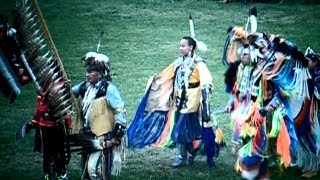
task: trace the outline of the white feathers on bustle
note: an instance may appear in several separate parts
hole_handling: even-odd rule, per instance
[[[251,49],[250,54],[251,62],[257,63],[259,58],[263,58],[263,56],[260,52],[259,49],[253,48],[251,45],[250,47],[250,51]]]
[[[314,53],[313,49],[310,48],[312,47],[308,47],[305,52],[305,56],[309,54],[310,54]]]
[[[16,18],[17,16],[17,32],[19,39],[20,46],[24,53],[25,66],[30,65],[30,71],[28,70],[30,75],[34,74],[33,80],[40,85],[42,91],[47,93],[46,103],[48,104],[49,109],[53,110],[52,119],[57,122],[65,118],[67,114],[71,111],[72,98],[70,87],[66,87],[64,83],[67,77],[64,71],[63,65],[57,52],[46,25],[39,7],[37,1],[23,0],[19,0],[16,5],[17,11]]]

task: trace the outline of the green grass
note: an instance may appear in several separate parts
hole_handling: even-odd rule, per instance
[[[162,70],[177,57],[180,38],[190,34],[188,20],[190,13],[193,17],[197,39],[205,42],[210,50],[205,54],[201,54],[205,59],[214,79],[215,90],[211,99],[214,111],[223,108],[228,98],[224,91],[223,76],[225,69],[221,62],[222,51],[228,27],[234,25],[245,25],[247,18],[248,8],[255,4],[258,10],[258,30],[281,35],[290,39],[297,43],[302,50],[310,46],[320,53],[320,5],[302,5],[297,1],[286,1],[282,5],[256,3],[246,6],[239,2],[231,3],[227,5],[221,4],[217,1],[203,0],[179,0],[172,4],[170,0],[74,0],[70,1],[60,0],[50,1],[40,0],[39,4],[66,71],[73,85],[83,80],[85,76],[83,66],[80,59],[86,52],[95,50],[99,35],[102,29],[105,33],[100,51],[108,55],[112,64],[113,80],[120,90],[125,101],[128,114],[129,123],[133,117],[138,104],[143,94],[146,83],[149,76]],[[26,139],[18,143],[14,142],[15,128],[18,122],[29,120],[35,111],[35,86],[31,83],[24,87],[23,91],[14,104],[8,104],[4,98],[0,96],[0,179],[39,179],[42,174],[42,162],[40,154],[32,154],[32,147],[33,135],[29,135]],[[173,156],[177,153],[175,149],[159,149],[127,150],[127,161],[120,176],[113,179],[236,179],[240,179],[233,170],[234,159],[230,154],[228,148],[223,150],[216,162],[216,168],[208,169],[205,162],[200,155],[193,166],[176,169],[170,167]],[[70,179],[79,179],[81,173],[78,166],[79,162],[78,156],[74,155],[68,168]],[[16,1],[0,0],[0,12],[8,16],[11,22],[10,12],[14,7]],[[220,115],[218,120],[224,132],[228,145],[230,139],[229,118],[225,115]],[[299,170],[291,169],[282,176],[274,172],[273,179],[299,179]]]

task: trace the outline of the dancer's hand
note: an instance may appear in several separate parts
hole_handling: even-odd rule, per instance
[[[266,111],[271,112],[275,110],[275,108],[271,105],[267,105],[265,108]]]
[[[100,145],[104,148],[109,148],[114,146],[118,144],[118,142],[113,138],[110,140],[105,140],[105,138],[99,138]]]
[[[232,109],[233,111],[233,106],[229,105],[225,107],[225,111],[228,113],[231,113]]]

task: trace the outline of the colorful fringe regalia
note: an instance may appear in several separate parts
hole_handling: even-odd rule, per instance
[[[310,95],[307,82],[310,76],[306,68],[307,63],[302,53],[292,42],[262,33],[256,33],[245,35],[240,27],[236,27],[232,29],[228,39],[239,42],[243,44],[250,43],[250,54],[254,69],[249,79],[250,83],[249,105],[245,106],[240,104],[234,108],[233,115],[238,118],[236,122],[239,122],[234,131],[240,133],[238,140],[243,143],[241,148],[238,152],[239,159],[236,164],[237,171],[240,171],[243,178],[252,179],[259,177],[268,176],[268,165],[269,161],[287,167],[300,160],[299,151],[301,155],[301,142],[311,138],[305,138],[296,130],[297,121],[294,120],[298,117],[296,110],[292,112],[291,108],[296,106],[302,110],[304,105],[300,103],[293,106],[293,102],[299,102],[298,99],[309,99]],[[236,53],[236,42],[231,42],[231,47],[225,48],[226,58],[226,62],[234,62]],[[272,100],[267,94],[272,92]],[[273,107],[273,111],[266,109],[268,107]],[[265,47],[265,52],[260,51]],[[246,76],[238,76],[237,79]],[[303,121],[307,121],[305,117]]]
[[[209,166],[213,166],[213,157],[218,154],[218,146],[215,141],[215,134],[211,126],[202,122],[202,117],[209,112],[209,96],[213,90],[212,79],[211,75],[202,59],[194,54],[193,58],[190,57],[185,60],[180,57],[173,63],[158,75],[150,78],[148,83],[146,92],[136,112],[135,117],[127,131],[128,139],[128,146],[132,148],[142,148],[149,145],[156,147],[160,147],[169,146],[173,143],[179,144],[182,143],[191,143],[197,139],[203,138],[208,159]],[[181,75],[183,69],[185,74]]]
[[[305,57],[315,66],[313,67],[309,66],[310,78],[308,82],[308,92],[311,98],[300,98],[301,103],[301,108],[297,109],[295,119],[295,126],[297,134],[299,139],[300,145],[297,151],[297,162],[299,167],[305,172],[302,176],[307,178],[316,175],[319,169],[320,157],[320,132],[318,116],[319,99],[319,95],[318,90],[320,86],[318,80],[320,74],[320,70],[319,65],[320,55],[316,53],[310,48],[306,49]]]

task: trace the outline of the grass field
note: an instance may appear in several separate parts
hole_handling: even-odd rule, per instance
[[[105,34],[99,51],[108,55],[112,66],[113,80],[120,90],[124,99],[128,113],[128,123],[132,120],[138,104],[143,94],[146,82],[149,76],[162,70],[178,56],[178,43],[183,36],[190,35],[188,21],[189,15],[193,15],[196,34],[197,38],[207,44],[209,51],[200,55],[206,59],[208,66],[214,78],[215,91],[211,100],[214,110],[222,109],[225,105],[228,98],[224,91],[223,76],[225,69],[221,60],[223,47],[228,27],[234,25],[245,25],[249,7],[256,6],[258,10],[258,30],[281,35],[292,40],[303,50],[310,46],[320,53],[320,5],[312,4],[302,6],[298,0],[293,1],[287,0],[281,4],[269,4],[253,3],[246,6],[239,2],[224,5],[215,0],[177,0],[173,3],[169,0],[68,0],[57,0],[53,1],[39,0],[39,4],[68,76],[74,85],[83,80],[85,76],[84,69],[80,59],[88,52],[96,49],[99,34],[103,30]],[[42,175],[42,160],[40,155],[32,153],[33,134],[31,134],[24,140],[18,143],[15,142],[15,129],[18,122],[30,120],[35,110],[35,86],[31,83],[24,87],[23,91],[14,104],[10,104],[0,95],[0,179],[39,179]],[[203,157],[199,156],[192,167],[184,167],[176,170],[170,167],[173,156],[177,153],[175,149],[156,149],[128,150],[126,163],[120,176],[113,179],[207,179],[240,179],[234,171],[233,166],[235,160],[230,154],[230,149],[224,148],[216,162],[216,167],[208,169]],[[80,179],[79,157],[74,154],[68,167],[69,179]],[[300,171],[295,169],[290,169],[283,174],[275,173],[271,179],[299,179]],[[230,137],[229,120],[227,115],[222,115],[217,118],[223,131],[228,145]],[[7,15],[11,21],[10,11],[15,7],[15,1],[9,0],[0,0],[0,13]],[[319,176],[313,179],[320,179]]]

